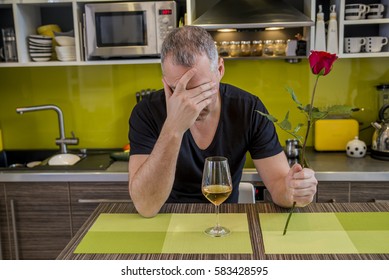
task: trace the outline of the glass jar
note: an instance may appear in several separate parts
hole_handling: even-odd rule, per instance
[[[240,55],[243,56],[250,56],[251,52],[251,42],[249,41],[241,41],[240,49],[241,51]]]
[[[263,51],[263,55],[268,56],[273,56],[274,52],[274,41],[272,40],[265,40],[264,43]]]
[[[229,47],[230,52],[230,56],[232,57],[236,57],[240,56],[240,42],[238,41],[230,41],[230,49]]]
[[[286,47],[286,41],[284,40],[275,40],[274,45],[274,55],[278,56],[282,56],[285,55]]]
[[[379,84],[381,85],[377,85],[376,87],[378,95],[378,110],[379,110],[384,106],[388,104],[389,104],[389,84]]]
[[[219,56],[225,57],[229,56],[230,52],[229,54],[229,42],[227,41],[222,41],[219,46],[218,51]]]
[[[262,54],[263,45],[261,40],[254,40],[253,42],[252,40],[251,56],[261,56]]]

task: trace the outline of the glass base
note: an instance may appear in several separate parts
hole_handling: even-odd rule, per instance
[[[224,227],[220,226],[214,226],[216,227],[207,228],[204,232],[208,235],[214,237],[221,237],[226,236],[230,234],[230,230]]]

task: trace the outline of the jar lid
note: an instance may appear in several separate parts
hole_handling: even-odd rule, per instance
[[[262,44],[262,41],[260,40],[255,40],[251,43],[256,44]]]
[[[241,43],[238,41],[230,41],[230,44],[238,45]]]
[[[252,42],[248,41],[241,41],[241,44],[250,44]]]
[[[276,42],[274,43],[285,43],[285,40],[279,39],[274,41]]]
[[[265,42],[264,40],[265,44],[271,44],[275,42],[272,40],[265,40]]]
[[[377,85],[376,88],[378,90],[385,90],[389,89],[389,84],[380,84],[382,85]]]
[[[228,45],[230,43],[227,41],[222,41],[221,44],[224,45]]]

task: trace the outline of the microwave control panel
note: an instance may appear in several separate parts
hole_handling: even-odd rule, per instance
[[[157,29],[158,47],[158,53],[160,53],[161,49],[162,43],[165,38],[176,26],[176,5],[175,1],[165,1],[161,2],[156,2]]]

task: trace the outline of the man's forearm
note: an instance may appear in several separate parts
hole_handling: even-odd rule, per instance
[[[129,189],[130,187],[130,194],[135,206],[140,214],[146,217],[151,217],[156,215],[167,199],[171,191],[174,180],[177,160],[178,155],[182,139],[182,135],[173,132],[169,128],[164,126],[152,152],[141,166],[137,169],[136,173],[131,175]]]

